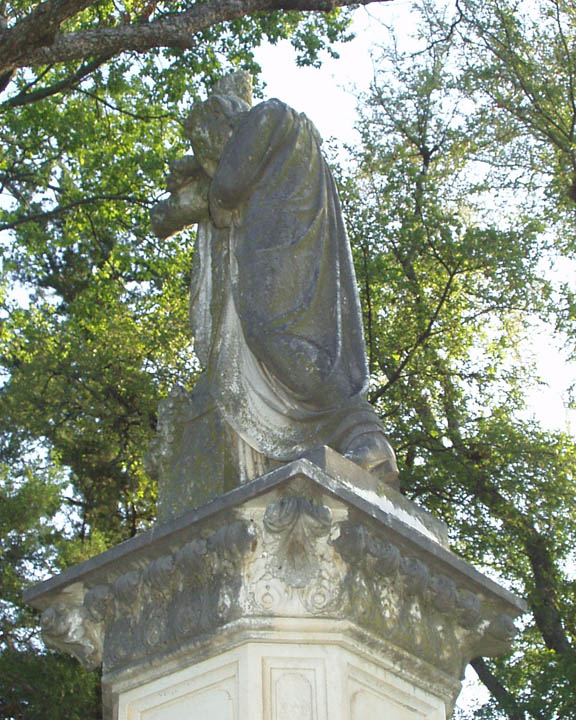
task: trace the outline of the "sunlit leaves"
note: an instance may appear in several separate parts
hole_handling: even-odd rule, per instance
[[[574,705],[573,676],[575,623],[570,576],[573,572],[576,521],[572,502],[576,491],[576,444],[569,434],[547,432],[526,417],[526,390],[538,381],[532,364],[534,340],[541,322],[563,323],[565,308],[558,300],[563,290],[546,272],[561,250],[570,248],[560,232],[563,223],[549,224],[552,205],[534,205],[529,178],[520,169],[524,160],[540,162],[542,176],[554,174],[554,156],[546,156],[533,143],[533,155],[520,156],[516,118],[499,117],[497,129],[486,109],[486,96],[501,92],[495,74],[479,83],[479,96],[470,93],[470,48],[433,13],[420,27],[420,51],[402,54],[399,44],[390,43],[382,54],[375,85],[363,105],[360,148],[351,151],[357,166],[341,183],[360,286],[372,377],[371,396],[381,412],[399,456],[404,492],[447,520],[455,549],[480,567],[489,568],[527,599],[534,614],[512,660],[492,666],[517,704],[508,716],[496,700],[473,717],[481,718],[520,717],[519,712],[538,718],[564,718]],[[516,172],[511,184],[511,172],[499,172],[506,163]],[[539,67],[540,81],[549,70]]]

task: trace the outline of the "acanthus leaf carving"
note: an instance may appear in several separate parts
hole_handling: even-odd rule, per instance
[[[331,541],[333,546],[343,559],[352,565],[358,564],[363,560],[366,543],[366,532],[364,527],[347,521],[338,524],[335,534]]]
[[[464,628],[471,629],[475,628],[480,622],[482,618],[482,606],[481,599],[476,595],[468,591],[458,591],[458,593],[456,605],[460,623]]]
[[[344,569],[329,541],[330,534],[333,528],[332,512],[328,506],[319,504],[303,495],[294,493],[281,496],[279,500],[269,504],[264,514],[260,528],[258,551],[253,554],[249,566],[245,600],[253,612],[270,614],[319,615],[334,612],[338,608]]]
[[[141,624],[142,640],[149,649],[156,650],[163,646],[169,645],[169,619],[167,610],[164,605],[150,605],[143,614],[143,618]]]
[[[84,598],[83,603],[90,619],[97,623],[105,620],[109,610],[112,594],[110,586],[106,584],[99,584],[88,590]]]
[[[122,664],[133,659],[138,645],[137,627],[133,618],[126,616],[119,616],[112,621],[106,629],[104,648],[104,662],[105,666],[112,666]]]
[[[198,538],[186,543],[180,548],[176,554],[176,558],[175,562],[181,574],[183,586],[187,586],[192,585],[197,587],[205,584],[208,580],[210,576],[210,568],[207,557],[208,550],[206,540],[202,538]]]
[[[221,554],[225,554],[237,558],[241,557],[249,551],[254,549],[256,540],[254,530],[250,525],[240,519],[221,527],[211,536],[208,538],[207,545],[208,550]]]
[[[136,606],[138,602],[139,591],[141,578],[141,572],[138,570],[131,570],[119,576],[114,582],[112,586],[113,592],[116,599],[120,604],[126,608],[132,608]]]
[[[182,638],[204,632],[226,621],[234,611],[240,590],[242,557],[254,547],[255,540],[252,528],[244,520],[236,520],[205,536],[199,536],[150,561],[144,567],[127,570],[111,584],[111,594],[115,601],[109,614],[106,639],[106,667],[113,667],[162,650],[172,644],[180,642]]]
[[[482,633],[476,630],[485,616],[480,597],[463,587],[459,588],[453,580],[445,574],[436,572],[407,548],[402,549],[385,538],[373,533],[364,525],[345,521],[336,525],[331,544],[348,565],[344,584],[347,603],[346,613],[354,616],[362,624],[395,639],[398,644],[407,648],[419,648],[419,652],[429,652],[431,660],[447,667],[460,662],[451,650],[439,655],[433,648],[447,647],[454,648],[459,644],[455,642],[456,632],[468,648],[477,648]],[[493,647],[501,651],[510,638],[506,633],[506,623],[502,620],[499,625],[492,622],[481,641],[482,647]]]
[[[282,579],[290,586],[300,588],[304,587],[318,574],[319,566],[316,550],[316,540],[329,534],[332,522],[332,511],[326,506],[318,505],[304,497],[291,495],[286,495],[276,502],[270,504],[265,513],[263,523],[268,533],[277,538],[271,560],[270,569],[273,575]]]
[[[457,595],[456,587],[453,581],[445,575],[432,575],[430,580],[428,589],[434,606],[440,613],[447,613],[452,611],[456,605]]]
[[[161,597],[168,597],[170,593],[175,564],[172,554],[166,554],[157,558],[148,564],[143,575],[143,584],[148,590],[150,594],[155,594]]]
[[[426,591],[430,582],[430,573],[426,564],[414,557],[403,557],[401,566],[401,570],[403,579],[404,587],[408,595],[423,595]]]
[[[505,651],[509,648],[512,641],[518,633],[513,620],[510,616],[503,614],[499,614],[491,620],[482,637],[480,643],[482,650],[482,654],[487,656],[498,655]]]

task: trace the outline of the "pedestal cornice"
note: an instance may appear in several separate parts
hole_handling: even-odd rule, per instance
[[[312,457],[292,462],[176,519],[132,539],[27,591],[25,601],[42,610],[43,634],[48,645],[71,653],[90,669],[102,664],[105,675],[119,680],[137,675],[140,667],[158,667],[185,657],[191,662],[217,652],[223,641],[234,644],[239,636],[256,638],[296,619],[301,624],[320,623],[353,642],[360,637],[378,652],[395,653],[409,674],[433,679],[439,672],[449,686],[457,685],[466,664],[474,657],[506,652],[514,635],[513,618],[526,609],[521,601],[448,550],[443,525],[392,490],[380,499],[362,487],[362,471],[326,448]]]

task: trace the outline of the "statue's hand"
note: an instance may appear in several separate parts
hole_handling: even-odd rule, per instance
[[[204,173],[196,158],[192,155],[187,155],[173,160],[169,165],[169,172],[166,183],[168,192],[173,193],[199,176]]]
[[[186,178],[184,182],[174,180],[174,185],[168,187],[171,192],[170,197],[154,205],[150,212],[151,228],[156,236],[163,239],[189,226],[199,222],[203,222],[209,219],[208,195],[210,180],[204,172],[200,170],[191,175],[181,176]]]

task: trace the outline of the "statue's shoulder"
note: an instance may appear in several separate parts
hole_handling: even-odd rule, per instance
[[[276,98],[271,98],[260,103],[253,107],[251,113],[258,110],[262,112],[284,112],[288,111],[295,112],[287,104],[280,100]]]
[[[247,122],[263,126],[267,125],[274,126],[282,125],[287,129],[296,126],[309,129],[320,143],[322,142],[320,135],[311,121],[305,114],[295,110],[284,102],[276,98],[272,98],[264,101],[253,107],[247,115]]]
[[[272,98],[267,100],[263,101],[256,105],[249,111],[248,116],[261,116],[268,115],[279,116],[289,114],[296,114],[292,108],[282,101],[275,98]]]
[[[268,140],[277,145],[291,136],[294,140],[295,134],[306,133],[313,138],[317,147],[321,146],[322,138],[309,118],[303,113],[297,111],[285,103],[275,98],[261,102],[243,116],[238,126],[236,137],[238,141],[244,142],[249,138],[258,138],[257,142],[263,142],[267,148]]]

